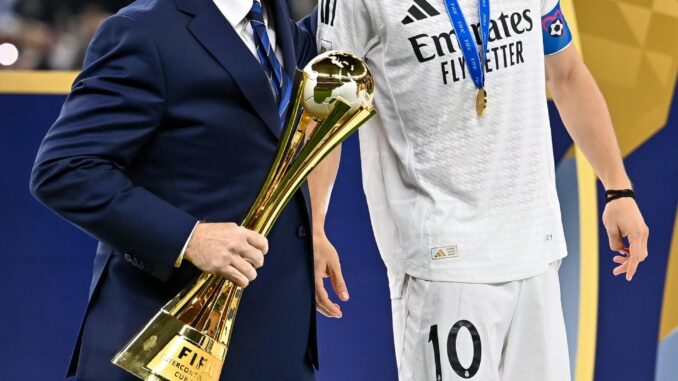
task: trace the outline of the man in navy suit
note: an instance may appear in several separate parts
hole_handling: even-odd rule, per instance
[[[99,240],[87,309],[69,372],[82,380],[132,380],[131,376],[111,364],[111,359],[164,304],[203,271],[220,274],[247,288],[240,308],[222,380],[312,380],[317,360],[314,311],[313,260],[307,190],[297,192],[267,239],[238,226],[262,185],[275,153],[289,103],[290,82],[295,70],[315,56],[315,15],[298,24],[291,21],[284,0],[185,0],[140,0],[105,21],[89,47],[82,72],[75,82],[60,115],[41,146],[32,175],[31,190],[37,198],[67,220]]]

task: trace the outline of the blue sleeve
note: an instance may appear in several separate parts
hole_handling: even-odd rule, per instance
[[[568,47],[572,41],[572,35],[566,20],[562,12],[559,1],[558,0],[552,10],[542,16],[541,23],[543,37],[544,51],[545,55],[552,55],[558,53]]]
[[[102,25],[89,47],[82,72],[76,80],[59,117],[44,139],[38,153],[31,177],[31,192],[43,203],[61,216],[97,239],[108,244],[122,253],[128,253],[144,263],[144,271],[161,280],[169,278],[173,271],[173,266],[196,222],[195,218],[130,181],[126,174],[126,167],[138,157],[144,146],[159,129],[164,112],[165,89],[162,69],[154,42],[133,20],[125,16],[113,16]]]
[[[293,30],[295,42],[297,61],[299,67],[302,68],[312,59],[318,55],[316,40],[316,35],[318,27],[317,6],[309,15],[294,25],[293,26]]]

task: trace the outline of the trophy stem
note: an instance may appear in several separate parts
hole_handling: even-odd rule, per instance
[[[200,313],[190,326],[210,336],[207,332],[212,331],[216,328],[217,322],[214,315],[217,314],[216,319],[221,315],[216,312],[218,300],[225,296],[222,292],[223,286],[226,281],[223,277],[217,277],[207,299],[207,303],[200,312]]]
[[[243,291],[243,288],[234,285],[232,298],[230,298],[228,306],[226,310],[225,319],[224,321],[218,337],[219,341],[224,344],[228,348],[234,327],[235,319]]]
[[[256,222],[255,230],[267,235],[278,217],[293,195],[314,168],[335,148],[344,141],[354,132],[377,113],[372,109],[361,109],[345,123],[337,124],[345,116],[348,109],[339,104],[334,107],[338,115],[330,115],[317,129],[334,129],[327,133],[320,131],[312,137],[302,149],[297,160],[281,182],[282,186],[275,189],[269,207]],[[313,138],[320,135],[319,139]],[[336,124],[328,124],[333,122]]]
[[[203,311],[210,298],[214,293],[215,284],[218,280],[218,277],[211,275],[199,289],[195,290],[192,296],[190,295],[185,296],[179,303],[184,306],[180,309],[178,309],[176,313],[169,312],[170,315],[187,324],[193,324],[203,313]]]
[[[225,280],[219,293],[219,298],[216,304],[216,308],[213,313],[216,319],[216,323],[213,328],[210,329],[208,333],[209,336],[218,338],[221,332],[225,329],[226,319],[228,308],[237,291],[237,287],[234,283]],[[228,342],[221,342],[226,344]]]
[[[303,91],[304,75],[300,70],[296,70],[293,86],[294,102],[290,107],[290,114],[285,127],[273,162],[263,186],[243,221],[242,226],[246,227],[251,229],[251,222],[261,214],[265,205],[270,198],[271,189],[277,186],[276,180],[280,178],[282,171],[281,164],[290,153],[291,149],[290,144],[297,133],[299,128],[295,128],[301,110],[301,106]],[[296,153],[295,149],[292,156]]]
[[[191,287],[186,289],[181,292],[172,300],[168,304],[163,307],[170,315],[174,316],[178,314],[200,291],[204,289],[205,285],[211,282],[214,276],[212,274],[202,273],[198,279]]]

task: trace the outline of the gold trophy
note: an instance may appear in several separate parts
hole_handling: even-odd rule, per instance
[[[325,157],[376,113],[372,105],[374,83],[369,69],[363,61],[349,53],[333,51],[322,54],[309,63],[303,71],[298,71],[294,83],[294,103],[275,158],[261,191],[241,225],[266,236],[283,209],[311,172]],[[195,282],[184,289],[162,309],[111,361],[144,381],[218,381],[221,374],[243,289],[220,276],[204,273]]]

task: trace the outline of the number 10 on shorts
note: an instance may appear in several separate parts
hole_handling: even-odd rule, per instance
[[[480,366],[482,351],[480,336],[478,331],[472,323],[466,320],[460,320],[452,326],[447,336],[446,348],[448,361],[454,372],[459,376],[465,379],[471,379],[478,371]],[[462,328],[466,328],[469,332],[471,336],[473,348],[473,356],[472,361],[469,367],[464,367],[459,360],[457,349],[457,337],[459,332]],[[436,381],[443,381],[442,373],[439,334],[437,325],[431,325],[429,333],[429,341],[433,347],[434,359],[435,363]]]

